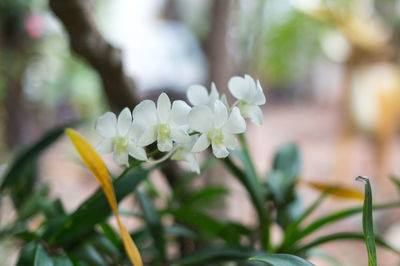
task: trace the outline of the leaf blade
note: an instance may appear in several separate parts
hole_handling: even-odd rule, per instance
[[[106,167],[104,163],[98,154],[92,146],[78,133],[74,130],[70,129],[67,129],[66,132],[70,138],[82,159],[88,167],[92,172],[95,177],[100,184],[107,198],[109,204],[117,220],[118,226],[120,230],[122,241],[127,254],[129,258],[133,265],[141,266],[143,265],[141,257],[139,252],[135,244],[120,219],[118,210],[117,203],[111,178]]]
[[[263,263],[274,266],[274,265],[285,266],[311,266],[315,265],[299,257],[293,255],[287,254],[268,254],[266,255],[253,257],[248,260],[252,261],[263,262]]]
[[[367,177],[360,176],[356,178],[357,181],[361,181],[365,183],[364,187],[365,191],[365,196],[363,208],[363,215],[362,220],[364,237],[368,254],[369,266],[377,266],[376,247],[374,231],[373,224],[373,220],[372,207],[373,209],[372,200],[372,192],[370,183]]]

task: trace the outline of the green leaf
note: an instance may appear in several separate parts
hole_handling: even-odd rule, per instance
[[[372,193],[370,183],[367,177],[360,176],[355,179],[361,181],[365,183],[365,196],[363,208],[363,232],[368,254],[369,266],[377,266],[375,239],[373,224],[373,216],[372,212],[373,208],[372,201]]]
[[[400,193],[400,181],[397,177],[393,176],[390,176],[390,178],[394,184],[395,184],[399,193]]]
[[[230,192],[229,191],[228,189],[224,187],[213,187],[209,186],[200,189],[187,197],[182,204],[183,204],[183,207],[190,208],[188,207],[197,208],[206,207],[208,208],[214,204],[218,201],[219,197],[226,195]]]
[[[269,254],[267,255],[259,256],[250,258],[249,260],[254,261],[262,262],[269,265],[274,266],[312,266],[313,264],[299,257],[293,255],[285,254]]]
[[[321,237],[303,246],[296,249],[296,252],[303,252],[320,245],[328,242],[342,240],[364,240],[364,235],[360,233],[357,233],[348,232],[344,233],[337,233]],[[399,255],[400,255],[400,251],[395,248],[382,239],[378,237],[376,237],[376,243],[380,246],[392,251]]]
[[[31,241],[24,246],[20,254],[18,261],[16,265],[19,266],[33,265],[35,254],[38,245],[35,241]]]
[[[199,236],[203,237],[203,240],[207,240],[207,238],[215,239],[216,237],[222,239],[228,243],[233,244],[238,244],[242,235],[246,235],[250,232],[247,228],[239,224],[234,223],[227,221],[220,221],[205,213],[201,211],[194,209],[179,209],[177,210],[171,210],[170,213],[178,220],[182,221],[189,226],[195,227],[199,232],[200,230]]]
[[[279,147],[279,148],[274,157],[272,166],[273,170],[277,171],[282,171],[288,174],[288,175],[298,177],[300,173],[300,166],[301,166],[299,153],[296,145],[292,143],[288,143],[290,144],[285,144]]]
[[[35,254],[34,257],[34,266],[53,266],[53,260],[48,255],[41,244],[38,244],[36,248]]]
[[[167,261],[166,260],[166,248],[164,236],[164,230],[162,225],[161,220],[157,212],[152,205],[150,201],[145,193],[137,189],[136,194],[143,212],[146,223],[150,230],[150,232],[154,241],[155,246],[157,249],[160,257],[163,262]]]
[[[99,224],[102,230],[104,235],[117,247],[119,247],[120,242],[118,234],[117,234],[111,226],[104,222],[99,223]]]
[[[308,235],[326,225],[332,223],[336,222],[345,218],[362,212],[363,211],[363,207],[353,207],[355,208],[351,208],[340,211],[334,213],[315,220],[298,233],[293,241],[296,241],[303,238]],[[380,210],[389,208],[400,207],[400,202],[396,201],[397,202],[391,202],[383,204],[381,204],[373,206],[374,211],[375,210]]]
[[[99,189],[75,210],[72,214],[65,218],[63,222],[52,231],[45,233],[45,237],[51,245],[61,245],[68,249],[68,248],[72,247],[84,237],[93,232],[94,225],[103,221],[111,214],[111,210],[107,202],[107,200],[102,190]],[[126,196],[134,190],[138,184],[147,177],[149,170],[138,167],[119,177],[113,181],[117,202],[121,201]]]
[[[79,246],[72,251],[73,255],[80,260],[82,260],[92,266],[108,266],[108,264],[101,255],[94,247],[93,245],[86,243],[80,246]]]
[[[246,189],[249,194],[254,207],[256,209],[259,221],[260,226],[266,224],[267,218],[266,211],[266,207],[264,206],[263,193],[262,187],[260,182],[250,175],[245,173],[233,163],[231,159],[228,157],[223,160],[223,161],[232,174],[239,180]]]
[[[196,233],[189,229],[183,226],[183,225],[176,224],[166,228],[166,234],[169,235],[176,237],[182,237],[190,239],[196,239]]]
[[[50,146],[53,143],[64,133],[64,129],[73,124],[69,124],[54,129],[50,131],[37,142],[26,149],[19,154],[15,160],[8,169],[7,173],[6,173],[0,188],[1,191],[8,187],[10,187],[16,183],[19,179],[24,178],[23,172],[24,172],[26,166],[30,164],[31,162],[36,160],[40,153]]]
[[[53,263],[54,266],[74,266],[73,263],[69,257],[65,255],[61,255],[63,256],[52,257]]]
[[[263,253],[247,248],[239,246],[211,246],[206,248],[196,251],[191,254],[182,257],[174,261],[173,260],[173,264],[182,265],[201,265],[203,266],[208,264],[206,263],[214,263],[213,265],[218,262],[238,261],[242,261],[247,259],[247,258],[263,254]]]

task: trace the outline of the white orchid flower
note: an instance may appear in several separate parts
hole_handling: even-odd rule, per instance
[[[137,144],[138,139],[142,132],[142,128],[132,121],[131,111],[127,108],[124,108],[119,115],[117,120],[115,113],[109,112],[106,113],[97,119],[96,126],[96,130],[101,136],[105,138],[102,142],[100,142],[96,148],[100,154],[105,154],[113,152],[113,158],[114,162],[120,165],[124,165],[128,163],[128,154],[139,160],[147,160],[147,156],[143,147]]]
[[[259,106],[265,104],[266,100],[262,89],[259,81],[257,79],[257,85],[253,78],[248,75],[245,75],[244,78],[237,76],[231,78],[228,83],[228,87],[230,91],[235,98],[239,100],[239,104],[238,106],[243,117],[250,118],[251,121],[259,125],[263,124],[262,123],[263,117],[262,112]]]
[[[182,161],[186,161],[189,165],[190,169],[198,174],[200,174],[200,168],[198,162],[196,158],[195,153],[191,152],[194,145],[197,141],[198,140],[198,136],[193,135],[195,136],[191,136],[191,141],[187,143],[179,145],[171,158],[173,160]]]
[[[166,93],[162,93],[157,100],[157,108],[153,101],[149,100],[144,100],[133,109],[133,118],[139,125],[145,129],[143,134],[139,140],[139,145],[146,146],[157,140],[157,146],[160,151],[165,152],[170,151],[173,147],[173,142],[180,143],[186,143],[190,141],[190,138],[187,132],[188,128],[187,121],[187,116],[191,108],[185,102],[178,100],[179,101],[174,101],[171,109],[171,103],[169,98]]]
[[[234,107],[228,118],[228,111],[224,103],[217,99],[213,109],[205,105],[201,105],[193,107],[189,114],[189,125],[194,130],[201,133],[201,135],[192,148],[192,152],[200,152],[206,149],[211,144],[214,155],[218,158],[226,158],[229,154],[228,149],[236,149],[238,145],[234,134],[243,133],[246,129],[246,124],[243,117],[241,116],[240,111],[237,107]]]
[[[206,105],[212,108],[214,107],[215,101],[219,99],[219,94],[216,87],[214,83],[212,82],[211,86],[211,90],[209,94],[208,91],[204,86],[198,85],[193,85],[188,88],[187,93],[187,97],[189,101],[193,106]]]

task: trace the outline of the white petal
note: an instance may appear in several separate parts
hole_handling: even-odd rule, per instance
[[[153,126],[146,129],[145,130],[139,140],[137,144],[142,147],[146,146],[152,143],[157,139],[156,130],[155,126]]]
[[[228,156],[229,154],[229,153],[224,145],[219,145],[221,146],[214,145],[212,142],[212,147],[213,155],[214,153],[215,157],[220,158],[224,158]]]
[[[243,100],[247,99],[249,92],[248,84],[244,78],[238,76],[234,76],[229,80],[228,85],[229,90],[231,93],[236,99]]]
[[[212,82],[211,85],[211,91],[209,96],[208,103],[213,105],[216,100],[218,100],[219,96],[219,94],[217,90],[216,86],[214,82]]]
[[[234,135],[227,133],[225,133],[224,136],[224,142],[225,146],[229,149],[236,149],[238,148],[238,144],[237,140]]]
[[[191,108],[188,104],[183,101],[179,100],[175,101],[174,101],[172,105],[170,121],[174,124],[179,125],[187,124],[188,117],[189,111],[190,113]]]
[[[120,136],[125,136],[127,135],[132,124],[132,118],[131,111],[126,106],[121,112],[118,117],[118,123],[117,121],[118,131]]]
[[[189,126],[194,130],[202,133],[207,132],[214,127],[214,117],[211,110],[208,106],[200,105],[202,106],[197,106],[193,107],[191,111],[189,113],[188,118]]]
[[[248,88],[252,90],[255,88],[256,88],[256,83],[252,77],[246,74],[247,75],[244,75],[245,80],[247,83]]]
[[[147,160],[147,155],[144,149],[144,148],[137,146],[133,143],[129,143],[128,149],[129,155],[131,155],[133,158],[144,161]]]
[[[254,123],[258,125],[262,125],[263,120],[263,116],[261,108],[255,105],[247,105],[243,108],[245,108],[245,111],[246,117],[250,118],[250,120]]]
[[[266,100],[265,96],[260,83],[258,79],[257,82],[257,87],[254,101],[252,102],[256,105],[261,105],[265,104]]]
[[[224,105],[228,108],[229,108],[229,105],[225,94],[222,94],[220,98],[220,101],[223,102]]]
[[[126,165],[128,162],[128,153],[126,152],[122,153],[114,152],[113,155],[113,159],[116,164],[121,165]]]
[[[163,140],[159,139],[157,141],[157,148],[162,152],[166,152],[170,151],[173,147],[173,144],[171,139],[167,139],[166,141],[161,141]]]
[[[157,112],[159,120],[159,123],[163,123],[161,124],[167,123],[168,120],[170,116],[171,110],[171,102],[167,94],[165,93],[160,93],[162,94],[158,97],[157,104]]]
[[[206,105],[208,102],[209,97],[208,94],[207,90],[204,86],[198,85],[193,85],[189,87],[187,91],[187,97],[191,104],[195,106],[198,105]]]
[[[226,106],[219,100],[217,100],[214,105],[214,115],[215,127],[218,128],[222,127],[223,124],[227,121],[228,117],[228,112]]]
[[[244,119],[241,115],[239,109],[236,107],[234,107],[230,115],[228,120],[223,127],[223,130],[226,132],[233,134],[243,133],[246,129],[246,124]]]
[[[106,112],[105,114],[101,116],[97,119],[95,128],[98,133],[102,136],[106,138],[114,137],[116,134],[116,128],[117,120],[115,114],[111,112]]]
[[[182,128],[178,127],[173,127],[171,131],[171,139],[176,142],[181,144],[182,143],[188,143],[191,139],[187,132]]]
[[[144,100],[135,107],[133,111],[133,119],[141,126],[145,128],[156,125],[158,121],[156,107],[154,102],[149,100]]]
[[[210,145],[210,141],[208,140],[207,135],[208,134],[204,133],[198,139],[194,145],[191,151],[192,152],[199,152],[203,151]]]
[[[140,138],[144,132],[144,128],[141,126],[135,121],[133,121],[129,133],[129,139],[134,141],[137,142]]]
[[[196,174],[200,174],[200,169],[199,165],[195,156],[195,154],[191,153],[190,153],[186,156],[185,161],[188,162],[189,166],[192,171],[198,173]]]
[[[102,155],[107,154],[112,152],[113,148],[113,138],[107,138],[105,139],[99,143],[96,147],[97,152]]]

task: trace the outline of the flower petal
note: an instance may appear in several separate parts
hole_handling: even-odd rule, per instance
[[[102,136],[106,138],[114,137],[116,134],[116,128],[117,120],[115,114],[111,112],[106,112],[106,113],[98,118],[96,122],[95,128],[98,133]]]
[[[173,127],[171,131],[171,139],[176,142],[181,144],[182,143],[186,143],[190,141],[191,139],[187,132],[181,127]]]
[[[227,121],[228,117],[228,112],[226,106],[219,100],[217,100],[214,105],[214,115],[215,127],[217,128],[221,128],[223,124]]]
[[[120,136],[125,136],[127,135],[132,124],[132,115],[130,110],[126,106],[121,112],[118,117],[117,128],[118,126],[118,131]]]
[[[142,147],[146,146],[154,142],[157,138],[155,126],[153,126],[146,129],[145,130],[142,135],[139,139],[138,143],[137,144]]]
[[[157,148],[162,152],[166,152],[170,151],[173,147],[173,144],[171,139],[167,139],[166,141],[163,141],[159,138],[157,141]]]
[[[200,105],[206,105],[208,102],[209,98],[207,90],[204,86],[198,85],[193,85],[189,87],[187,91],[187,97],[189,101],[193,106]]]
[[[120,153],[114,151],[113,155],[113,159],[116,164],[121,165],[126,165],[128,162],[128,152]]]
[[[128,152],[133,158],[144,161],[147,160],[147,155],[144,149],[144,148],[138,146],[131,142],[128,146]]]
[[[196,154],[190,153],[185,157],[185,161],[188,162],[189,166],[191,170],[192,171],[198,173],[196,174],[200,174],[200,168],[195,155]]]
[[[246,124],[244,119],[241,115],[239,109],[236,107],[234,107],[230,115],[228,120],[223,127],[223,130],[226,132],[233,134],[243,133],[246,129]]]
[[[244,106],[244,112],[246,117],[250,118],[250,120],[254,123],[258,125],[262,125],[263,120],[263,116],[262,111],[260,107],[256,105],[248,105]]]
[[[210,145],[210,141],[208,140],[207,135],[206,133],[205,133],[201,135],[195,143],[191,151],[192,152],[200,152],[205,150]]]
[[[238,76],[234,76],[229,80],[228,85],[229,90],[231,93],[236,99],[243,100],[247,99],[249,92],[248,84],[244,78]]]
[[[189,111],[190,113],[191,108],[188,104],[183,101],[179,100],[175,101],[174,101],[172,105],[170,121],[174,124],[179,125],[187,124],[188,117]]]
[[[138,141],[144,132],[144,128],[141,126],[135,121],[133,121],[129,133],[129,139],[135,142],[139,142]]]
[[[219,145],[221,146],[215,145],[212,143],[212,147],[213,155],[214,153],[215,157],[220,158],[224,158],[228,156],[229,154],[229,153],[224,145]]]
[[[188,118],[189,126],[194,130],[203,133],[207,132],[211,129],[212,129],[214,125],[213,120],[214,122],[214,118],[211,110],[208,106],[200,105],[201,106],[196,106],[192,108],[192,109],[189,113]]]
[[[158,123],[156,106],[154,102],[149,100],[144,100],[135,107],[133,111],[133,119],[141,126],[145,128],[156,125]]]
[[[263,90],[259,81],[258,79],[257,82],[257,87],[254,101],[252,102],[256,105],[261,105],[265,104],[266,100]]]
[[[167,123],[170,116],[171,110],[171,102],[167,94],[165,93],[160,93],[162,94],[158,97],[157,104],[157,114],[159,119],[159,123],[163,123],[161,124]]]
[[[214,82],[212,82],[211,85],[211,90],[209,95],[208,102],[210,104],[214,104],[214,103],[217,99],[218,101],[219,95],[218,91]]]
[[[113,151],[113,138],[105,138],[104,140],[99,143],[96,147],[97,152],[102,155],[110,153]]]
[[[238,144],[237,140],[234,135],[227,133],[225,133],[224,136],[224,142],[225,146],[229,149],[236,149],[238,148]]]

